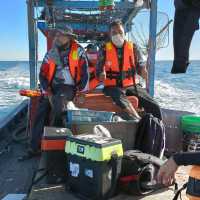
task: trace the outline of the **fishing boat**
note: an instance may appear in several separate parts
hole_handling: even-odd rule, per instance
[[[101,43],[108,34],[109,23],[114,19],[121,18],[124,25],[126,33],[131,32],[132,28],[132,20],[137,16],[139,12],[145,9],[150,14],[149,27],[148,54],[148,61],[149,81],[147,88],[152,97],[154,94],[154,83],[155,61],[157,36],[162,29],[166,29],[168,23],[158,31],[157,28],[157,0],[142,0],[131,1],[119,0],[110,6],[99,9],[99,1],[89,1],[83,0],[79,1],[73,0],[27,0],[28,25],[29,47],[30,81],[30,89],[37,89],[37,75],[38,57],[37,53],[38,39],[37,33],[39,29],[46,37],[47,41],[47,49],[50,49],[52,44],[52,35],[49,33],[57,27],[62,27],[66,25],[70,25],[78,36],[78,41],[84,44],[90,42]],[[36,199],[49,200],[54,199],[58,200],[63,199],[68,199],[73,200],[77,199],[74,195],[67,192],[64,184],[58,184],[50,185],[45,182],[43,178],[43,157],[37,157],[23,162],[19,162],[18,158],[25,152],[26,144],[21,143],[26,135],[21,134],[22,132],[27,133],[31,125],[31,116],[34,116],[34,99],[24,101],[4,119],[0,123],[0,171],[1,175],[0,180],[0,199],[11,193],[25,194],[26,198],[30,200]],[[175,110],[162,109],[163,119],[166,129],[166,148],[165,155],[169,156],[182,150],[182,141],[183,135],[180,126],[180,117],[189,113]],[[128,148],[130,137],[129,131],[130,127],[136,131],[136,127],[127,122],[108,122],[103,124],[110,129],[117,135],[124,139],[125,145]],[[136,197],[120,194],[112,199],[153,199],[164,199],[168,200],[172,198],[174,194],[172,189],[165,188],[147,196]],[[90,129],[93,124],[80,124],[74,128],[79,134]],[[183,169],[179,175],[181,177],[180,184],[187,179],[182,178],[188,173]],[[99,91],[85,95],[86,100],[93,95],[100,95]]]

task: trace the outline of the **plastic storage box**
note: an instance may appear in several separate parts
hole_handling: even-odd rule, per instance
[[[52,184],[60,182],[65,182],[67,173],[66,170],[66,162],[65,145],[67,137],[67,135],[71,135],[72,134],[70,130],[65,128],[44,127],[44,133],[42,139],[41,146],[42,154],[44,155],[46,168],[47,170],[47,182]]]
[[[67,155],[67,165],[68,173],[67,186],[70,190],[76,194],[88,199],[99,200],[106,199],[113,195],[116,186],[117,180],[121,171],[121,160],[123,155],[123,151],[121,141],[117,139],[102,137],[90,134],[82,134],[84,135],[72,136],[68,136],[65,151]]]
[[[113,112],[100,111],[88,110],[68,110],[67,113],[67,121],[68,123],[81,122],[104,122],[108,121],[108,122],[112,121],[112,118],[115,113]]]

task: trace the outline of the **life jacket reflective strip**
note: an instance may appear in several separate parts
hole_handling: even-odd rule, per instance
[[[123,48],[123,55],[122,66],[122,70],[120,70],[117,51],[116,47],[110,42],[106,43],[106,49],[105,47],[106,53],[106,55],[104,68],[106,72],[107,77],[103,84],[106,86],[117,86],[118,84],[118,82],[121,78],[122,83],[122,87],[125,87],[130,86],[135,84],[135,74],[134,76],[135,70],[135,60],[133,48],[133,43],[126,41],[125,42]]]
[[[93,90],[94,89],[99,85],[99,81],[96,76],[96,72],[95,67],[93,67],[89,66],[90,79],[89,82],[89,90]]]
[[[200,188],[200,166],[194,165],[196,166],[193,166],[190,172],[189,177],[190,177],[187,185],[187,196],[189,199],[190,200],[200,200],[200,190],[194,188],[198,187],[193,184],[199,184],[198,188]],[[195,191],[195,193],[192,192]]]
[[[74,41],[73,43],[72,41],[71,48],[69,55],[69,61],[70,71],[71,75],[77,85],[78,81],[79,83],[81,79],[81,66],[79,66],[79,64],[81,65],[81,63],[79,63],[78,50],[78,43]]]
[[[47,76],[46,76],[48,80],[49,85],[50,84],[53,78],[55,71],[56,65],[53,59],[49,58],[48,61],[49,68]]]
[[[70,73],[76,84],[77,83],[81,80],[81,64],[79,63],[78,52],[78,43],[74,41],[73,41],[71,45],[71,47],[69,55],[69,67]],[[50,84],[53,78],[55,71],[56,65],[53,59],[52,58],[48,58],[48,62],[49,68],[47,75],[46,73],[46,77],[47,79],[49,84]]]

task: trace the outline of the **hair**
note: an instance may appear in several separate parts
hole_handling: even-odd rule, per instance
[[[110,31],[113,27],[118,26],[123,26],[123,24],[121,20],[119,19],[117,19],[112,22],[111,23],[109,27],[109,29]]]

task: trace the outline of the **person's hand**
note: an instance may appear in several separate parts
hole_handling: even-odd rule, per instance
[[[106,72],[104,71],[105,72],[101,72],[99,76],[99,81],[103,82],[106,78]]]
[[[166,161],[160,169],[157,175],[157,179],[158,183],[160,183],[166,186],[170,186],[172,184],[175,179],[175,172],[177,171],[178,167],[178,166],[175,162],[173,158],[170,158],[170,159]]]

